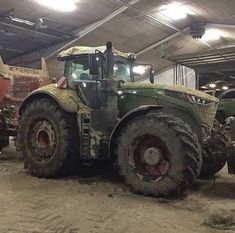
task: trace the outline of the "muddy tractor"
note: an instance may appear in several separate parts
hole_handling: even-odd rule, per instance
[[[109,161],[115,164],[126,183],[132,187],[135,192],[158,197],[171,195],[182,192],[194,183],[198,176],[206,176],[218,172],[218,164],[211,161],[215,156],[223,159],[217,163],[224,162],[226,150],[226,134],[219,124],[214,124],[215,117],[218,104],[218,99],[205,93],[184,87],[154,84],[154,72],[150,65],[145,71],[150,81],[149,83],[135,82],[136,78],[135,72],[140,65],[136,63],[134,54],[123,53],[113,48],[112,43],[108,42],[104,47],[74,47],[60,53],[57,58],[64,63],[64,75],[57,83],[42,87],[27,96],[20,108],[20,120],[18,133],[20,150],[23,156],[25,166],[33,176],[48,178],[78,171],[81,165],[98,161]]]
[[[42,70],[32,69],[21,67],[12,66],[4,64],[0,56],[0,152],[9,142],[9,136],[16,136],[16,132],[18,125],[18,111],[21,104],[23,100],[29,93],[38,88],[44,85],[49,84],[49,77],[46,65],[44,59],[42,59]]]

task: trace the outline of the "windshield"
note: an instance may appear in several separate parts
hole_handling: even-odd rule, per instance
[[[95,78],[97,78],[92,75],[90,75],[89,62],[88,56],[83,56],[85,57],[80,57],[80,58],[75,60],[71,60],[67,61],[66,68],[66,74],[65,74],[68,79],[68,83],[70,87],[74,87],[80,81],[91,80],[95,80]]]
[[[119,80],[122,80],[126,82],[131,82],[130,68],[129,64],[127,64],[121,61],[116,61],[114,64],[114,77]]]
[[[79,81],[84,81],[88,80],[89,81],[96,80],[100,79],[98,75],[92,75],[90,74],[89,61],[89,57],[87,56],[82,56],[77,59],[70,60],[66,62],[65,76],[68,78],[68,82],[69,86],[73,88],[77,85]],[[114,74],[114,78],[127,82],[131,82],[132,81],[131,77],[130,66],[129,64],[119,60],[114,62],[114,68],[113,70]]]

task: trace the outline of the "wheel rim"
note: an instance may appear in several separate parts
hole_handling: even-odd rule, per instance
[[[31,127],[31,131],[29,134],[29,148],[32,153],[34,159],[41,162],[44,161],[51,159],[54,155],[56,148],[56,133],[53,125],[50,121],[46,120],[42,120],[34,122]]]
[[[153,135],[145,134],[134,139],[129,148],[129,164],[136,175],[142,180],[149,182],[157,182],[163,178],[167,175],[170,169],[170,155],[169,150],[166,144],[160,138]]]

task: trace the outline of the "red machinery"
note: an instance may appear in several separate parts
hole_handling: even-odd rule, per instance
[[[9,144],[9,136],[16,136],[16,131],[18,124],[18,110],[20,105],[23,100],[29,93],[38,88],[49,83],[49,76],[45,61],[42,57],[42,70],[32,69],[21,67],[12,66],[4,64],[0,56],[0,150]]]

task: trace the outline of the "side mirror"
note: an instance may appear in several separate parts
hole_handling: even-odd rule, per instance
[[[154,84],[154,72],[153,68],[150,68],[150,70],[149,79],[150,83]]]

